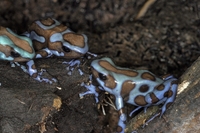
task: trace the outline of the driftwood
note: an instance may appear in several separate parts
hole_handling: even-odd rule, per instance
[[[171,132],[176,133],[184,133],[191,132],[195,133],[200,132],[200,101],[200,93],[199,89],[200,83],[200,68],[199,70],[200,62],[200,56],[188,69],[179,79],[178,93],[175,101],[161,118],[156,118],[143,128],[141,128],[141,125],[148,119],[150,115],[154,114],[158,109],[158,107],[153,107],[148,109],[146,115],[142,112],[137,116],[132,119],[127,125],[127,127],[126,132],[131,133],[132,131],[136,131],[139,133],[159,133],[157,132],[167,133]]]

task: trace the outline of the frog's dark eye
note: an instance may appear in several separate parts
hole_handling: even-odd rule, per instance
[[[68,47],[64,46],[62,48],[66,53],[67,51],[67,53],[71,51]]]
[[[101,73],[99,73],[99,78],[102,80],[107,80],[107,76]]]
[[[11,51],[11,56],[15,58],[16,57],[20,57],[20,54],[15,51]]]

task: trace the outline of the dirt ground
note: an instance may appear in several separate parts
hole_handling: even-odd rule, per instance
[[[11,28],[14,31],[19,34],[27,30],[29,25],[35,20],[47,17],[52,17],[70,27],[73,31],[86,34],[89,39],[89,45],[90,51],[99,55],[112,57],[115,62],[120,66],[134,68],[144,68],[149,70],[158,75],[162,75],[170,73],[176,76],[177,78],[181,76],[188,67],[197,59],[200,54],[200,0],[161,0],[157,1],[150,7],[145,16],[136,21],[135,18],[141,8],[144,4],[145,0],[126,0],[122,1],[118,0],[103,1],[87,0],[45,0],[41,1],[35,0],[0,0],[0,25]],[[118,117],[114,115],[115,111],[105,110],[108,115],[104,116],[100,110],[98,110],[93,96],[87,96],[81,99],[77,95],[87,90],[79,85],[88,79],[89,72],[88,68],[92,59],[86,60],[81,67],[85,74],[81,77],[76,69],[70,77],[67,73],[66,66],[62,63],[66,59],[52,58],[47,59],[41,59],[35,61],[39,71],[42,68],[46,69],[49,75],[56,78],[59,82],[51,85],[44,83],[40,83],[34,80],[21,70],[19,67],[11,68],[8,62],[1,61],[0,66],[0,127],[0,132],[5,133],[90,133],[115,132],[115,126],[110,126],[115,122],[110,122],[111,117]],[[60,103],[54,105],[55,99],[62,102],[62,106],[59,107]]]

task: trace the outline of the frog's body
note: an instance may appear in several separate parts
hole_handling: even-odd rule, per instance
[[[124,102],[137,106],[137,107],[131,114],[137,110],[143,107],[148,107],[154,105],[164,104],[161,110],[161,116],[166,110],[167,106],[171,104],[175,100],[177,89],[177,82],[176,84],[177,79],[172,76],[168,76],[162,79],[156,76],[152,73],[146,70],[134,70],[120,67],[116,66],[110,58],[104,57],[106,58],[99,59],[92,61],[91,66],[93,79],[97,79],[96,80],[100,86],[98,88],[111,94],[115,96],[115,104],[117,109],[120,113],[120,119],[118,124],[121,130],[120,132],[124,132],[126,116],[123,112]],[[85,93],[80,94],[81,98],[83,95],[88,94],[94,93],[97,98],[98,94],[96,91],[96,87],[92,85],[84,85],[89,91]]]

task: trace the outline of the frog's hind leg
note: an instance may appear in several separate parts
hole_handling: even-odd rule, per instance
[[[131,112],[129,115],[131,117],[133,113],[134,113],[140,109],[144,107],[141,106],[138,106],[137,108],[132,111]],[[146,109],[145,107],[145,111],[146,113]]]
[[[176,97],[178,84],[177,83],[177,79],[173,78],[173,76],[169,76],[171,77],[166,77],[168,78],[164,79],[164,83],[163,83],[166,87],[168,83],[169,84],[171,84],[167,87],[170,87],[167,92],[165,92],[164,96],[166,96],[155,104],[153,105],[158,105],[162,103],[164,103],[161,109],[147,121],[145,123],[143,126],[143,127],[153,120],[155,118],[158,116],[160,116],[161,117],[169,106],[173,103]]]
[[[167,99],[161,109],[161,111],[160,118],[166,110],[174,101],[176,97],[177,91],[178,84],[177,86],[177,84],[172,82],[171,85],[171,89],[166,93]]]
[[[115,105],[117,109],[119,112],[119,118],[117,132],[122,133],[124,133],[125,127],[126,129],[126,123],[125,125],[126,119],[126,115],[123,110],[124,106],[123,98],[120,96],[116,97],[115,98]]]

